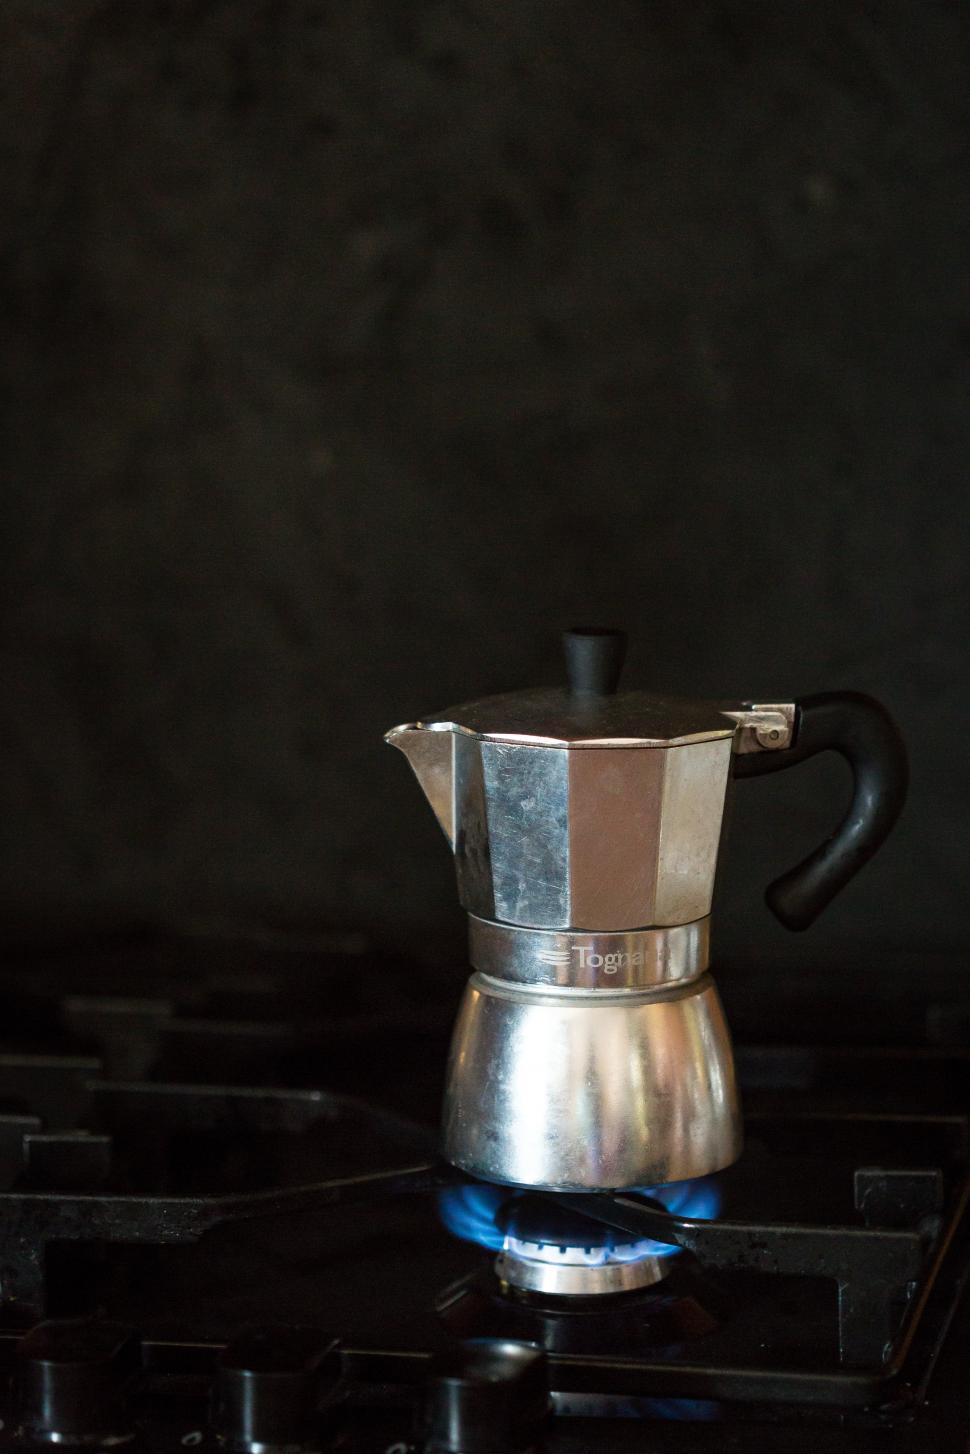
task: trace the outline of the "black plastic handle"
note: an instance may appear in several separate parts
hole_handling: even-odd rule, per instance
[[[793,931],[806,929],[881,846],[897,820],[905,801],[909,779],[906,748],[899,730],[886,709],[870,696],[851,692],[832,692],[809,696],[796,703],[796,721],[793,745],[783,750],[740,754],[734,758],[733,776],[743,778],[775,772],[804,761],[827,749],[837,751],[848,761],[854,777],[853,797],[847,813],[833,835],[790,871],[773,882],[766,891],[766,902],[780,922]]]

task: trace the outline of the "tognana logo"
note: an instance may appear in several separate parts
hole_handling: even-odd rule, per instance
[[[574,950],[579,956],[580,968],[601,969],[606,974],[615,974],[622,968],[641,966],[644,962],[644,951],[614,951],[603,954],[591,950],[585,945],[575,945]]]

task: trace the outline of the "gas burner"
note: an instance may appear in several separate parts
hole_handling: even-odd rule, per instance
[[[442,1220],[454,1235],[497,1252],[495,1272],[502,1285],[519,1292],[568,1299],[620,1294],[646,1289],[666,1278],[680,1249],[649,1239],[632,1237],[576,1210],[560,1205],[544,1194],[479,1183],[469,1183],[442,1191],[438,1204]],[[720,1193],[710,1177],[633,1192],[644,1204],[668,1212],[703,1219],[713,1218],[719,1209]]]
[[[567,1297],[627,1293],[652,1286],[667,1276],[673,1261],[667,1249],[652,1241],[634,1240],[538,1196],[527,1195],[514,1200],[504,1212],[505,1232],[502,1249],[495,1263],[496,1274],[502,1283],[524,1292]]]

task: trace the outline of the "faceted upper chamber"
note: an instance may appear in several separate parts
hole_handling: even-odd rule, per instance
[[[454,849],[460,896],[464,907],[477,916],[516,925],[554,929],[610,930],[685,924],[705,917],[710,910],[735,723],[713,705],[666,702],[635,692],[613,700],[614,721],[598,705],[595,719],[564,692],[549,691],[490,699],[391,731],[387,739],[405,752]]]

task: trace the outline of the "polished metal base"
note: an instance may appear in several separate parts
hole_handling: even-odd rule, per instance
[[[510,1239],[495,1261],[495,1271],[500,1281],[518,1290],[555,1296],[597,1296],[629,1292],[649,1287],[662,1280],[670,1271],[675,1258],[670,1256],[659,1257],[648,1255],[628,1260],[608,1261],[592,1264],[584,1260],[588,1249],[540,1247]]]
[[[583,993],[518,987],[476,973],[469,982],[453,1036],[444,1104],[443,1149],[447,1160],[483,1180],[538,1189],[589,1191],[664,1184],[705,1175],[731,1164],[741,1152],[742,1132],[730,1040],[714,983],[707,975],[690,984],[651,992]]]

